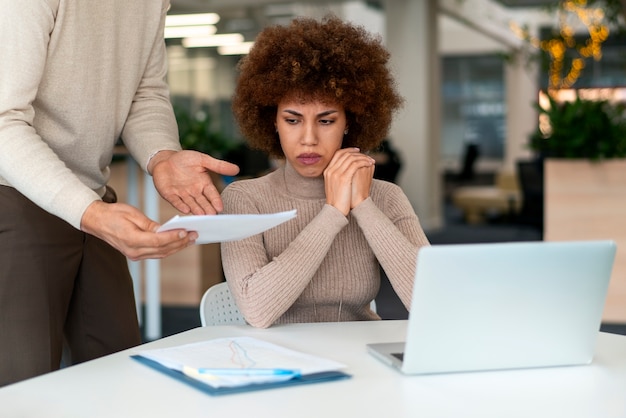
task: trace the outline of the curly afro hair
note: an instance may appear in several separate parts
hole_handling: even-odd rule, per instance
[[[297,97],[303,100],[319,100],[343,106],[350,129],[343,142],[343,147],[357,147],[364,151],[374,150],[388,134],[394,112],[401,107],[403,100],[396,90],[395,82],[387,66],[390,56],[378,37],[373,36],[362,27],[349,24],[334,16],[326,16],[321,22],[310,18],[296,18],[287,26],[272,26],[265,29],[259,34],[249,54],[238,63],[239,77],[233,99],[233,112],[242,133],[251,147],[267,152],[271,156],[284,157],[275,129],[275,123],[278,103],[284,98]]]

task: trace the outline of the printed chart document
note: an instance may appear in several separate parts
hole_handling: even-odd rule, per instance
[[[213,395],[273,388],[301,384],[321,382],[351,377],[340,370],[347,366],[332,360],[293,350],[251,337],[236,337],[234,338],[222,338],[167,348],[139,351],[131,357],[136,360]]]
[[[246,238],[250,236],[258,234],[296,217],[296,210],[268,214],[232,214],[175,216],[165,223],[158,230],[158,232],[176,229],[184,229],[190,231],[197,231],[199,236],[195,244],[203,244],[223,242],[238,240]]]

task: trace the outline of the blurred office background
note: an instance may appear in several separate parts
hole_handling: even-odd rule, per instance
[[[267,25],[288,23],[295,16],[321,17],[330,12],[362,25],[382,38],[392,55],[392,67],[407,104],[396,119],[389,136],[390,143],[402,163],[396,179],[412,203],[432,243],[489,242],[544,239],[543,211],[533,218],[522,219],[523,193],[519,180],[518,162],[534,159],[527,140],[538,124],[537,102],[541,91],[550,87],[550,69],[534,59],[539,50],[532,45],[532,38],[547,39],[554,29],[563,29],[563,2],[542,0],[454,0],[292,1],[268,0],[172,0],[166,37],[172,97],[182,128],[193,132],[187,145],[241,163],[245,176],[256,175],[268,169],[267,160],[241,147],[243,141],[231,117],[230,98],[236,82],[236,64],[251,46],[257,33]],[[146,340],[198,326],[197,307],[205,288],[222,279],[218,245],[193,247],[158,263],[157,290],[150,297],[159,299],[158,330],[147,334]],[[561,85],[564,95],[581,88],[618,101],[626,99],[626,44],[618,31],[624,20],[623,0],[614,0],[599,8],[619,21],[606,23],[610,33],[601,44],[602,59],[589,58],[572,86]],[[120,160],[112,176],[123,197],[139,193],[138,204],[142,204],[146,192],[134,186],[126,190],[132,177],[141,184],[144,179],[134,177],[136,168]],[[616,308],[606,318],[607,327],[626,323],[626,295],[619,290],[612,303],[625,305]],[[379,305],[388,318],[405,315],[383,288]],[[146,274],[155,274],[153,269],[135,265],[141,302],[146,302]],[[574,36],[583,40],[590,37],[589,27],[579,15],[579,22],[567,20]],[[161,223],[176,213],[160,200],[157,212]],[[189,24],[175,19],[190,13],[204,20]],[[193,133],[203,132],[212,138],[202,145],[196,142]]]

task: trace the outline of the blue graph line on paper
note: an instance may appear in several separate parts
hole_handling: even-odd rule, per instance
[[[230,349],[232,353],[231,358],[232,363],[242,368],[252,368],[256,365],[256,361],[253,360],[249,355],[246,349],[240,345],[237,341],[231,341],[229,345]]]

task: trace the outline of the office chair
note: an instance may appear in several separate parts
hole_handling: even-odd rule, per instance
[[[200,303],[200,317],[202,326],[246,324],[245,319],[237,307],[226,281],[212,286],[205,291]],[[370,308],[373,312],[377,312],[376,300],[372,300],[370,304]]]
[[[464,147],[462,158],[461,170],[457,175],[457,180],[464,182],[473,180],[476,174],[476,163],[480,155],[480,148],[478,144],[472,143],[466,143]]]
[[[532,226],[542,231],[544,226],[544,185],[543,160],[517,160],[517,166],[518,178],[522,193],[522,207],[517,217],[519,223]]]
[[[202,326],[225,325],[246,324],[245,319],[237,307],[235,302],[232,296],[227,282],[223,282],[212,286],[204,293],[200,303],[200,317]]]

